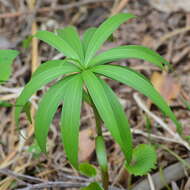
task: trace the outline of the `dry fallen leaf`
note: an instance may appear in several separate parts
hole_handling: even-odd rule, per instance
[[[173,100],[177,98],[180,92],[180,87],[179,83],[178,83],[170,76],[166,73],[163,73],[161,74],[157,72],[154,72],[151,78],[151,81],[154,86],[160,93],[165,99],[169,104],[171,104]]]
[[[93,137],[94,135],[94,130],[90,128],[86,128],[88,129],[85,129],[81,131],[80,130],[79,137],[79,161],[82,162],[89,160],[90,157],[95,149],[95,141]]]

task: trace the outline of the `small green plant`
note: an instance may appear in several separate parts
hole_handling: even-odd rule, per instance
[[[15,58],[18,56],[19,52],[15,50],[11,50],[7,49],[9,50],[0,50],[0,85],[1,85],[8,81],[12,71],[12,67],[11,66]],[[26,113],[28,120],[31,121],[30,112],[30,102],[27,102],[24,106],[24,108],[21,104],[20,107],[22,107],[22,111]],[[4,101],[0,100],[0,107],[11,107],[18,106],[20,105],[15,105],[11,103],[7,102],[9,101]]]
[[[181,128],[175,116],[167,104],[158,92],[154,88],[150,81],[141,74],[127,67],[108,64],[121,59],[132,58],[143,59],[157,66],[162,69],[169,64],[165,59],[155,52],[145,47],[136,45],[120,46],[106,51],[97,55],[96,53],[102,45],[109,37],[121,24],[130,19],[135,17],[134,15],[122,13],[111,17],[104,22],[97,28],[89,28],[84,34],[81,41],[75,28],[70,26],[63,29],[57,30],[56,34],[46,31],[38,31],[35,37],[47,43],[65,55],[65,59],[48,61],[39,66],[17,100],[16,104],[24,106],[32,95],[43,86],[55,79],[59,79],[45,94],[40,102],[35,118],[35,137],[42,151],[46,153],[46,141],[50,125],[54,115],[59,105],[63,103],[60,126],[62,139],[67,157],[73,167],[80,171],[88,176],[92,176],[96,173],[93,167],[86,163],[79,164],[78,159],[78,141],[80,121],[81,106],[83,101],[91,105],[93,109],[96,121],[97,134],[96,141],[96,153],[102,176],[102,184],[104,189],[107,190],[109,181],[108,166],[104,138],[102,134],[102,123],[104,123],[106,128],[110,131],[113,138],[120,146],[126,160],[125,167],[131,174],[138,175],[144,175],[155,167],[156,159],[156,154],[154,148],[150,145],[141,144],[133,149],[131,133],[129,123],[123,108],[114,92],[101,77],[102,76],[118,81],[135,89],[151,99],[154,104],[158,106],[176,125],[178,133],[181,133]],[[15,115],[17,126],[19,123],[19,116],[23,107],[16,107]],[[103,189],[98,183],[93,183],[85,189]]]
[[[0,85],[4,84],[9,78],[11,74],[11,66],[13,62],[13,61],[19,53],[17,52],[19,51],[13,50],[6,50],[2,49],[4,50],[0,50]],[[0,107],[11,107],[14,105],[10,103],[8,103],[10,102],[0,100]]]
[[[10,76],[11,72],[12,68],[11,70],[11,65],[13,62],[13,61],[19,53],[17,52],[19,51],[13,50],[0,50],[0,84],[2,84],[8,80]]]

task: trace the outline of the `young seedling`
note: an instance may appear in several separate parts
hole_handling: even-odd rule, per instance
[[[102,76],[112,79],[127,85],[135,89],[151,99],[154,104],[158,106],[176,125],[178,132],[181,132],[181,127],[172,111],[159,93],[154,88],[150,81],[141,74],[125,66],[113,65],[109,63],[122,59],[131,58],[143,59],[163,69],[168,63],[165,59],[152,50],[145,47],[136,45],[122,46],[110,49],[97,55],[96,53],[102,45],[109,37],[121,24],[130,19],[135,17],[134,15],[122,13],[111,17],[104,22],[97,28],[89,28],[84,34],[81,41],[75,28],[71,26],[56,31],[56,34],[46,31],[38,31],[35,37],[47,43],[65,55],[65,59],[48,61],[39,66],[17,100],[16,104],[24,106],[32,95],[43,86],[55,79],[60,79],[53,85],[52,85],[42,98],[35,116],[35,137],[42,151],[46,153],[46,141],[50,125],[54,115],[59,105],[63,103],[61,118],[61,135],[67,157],[71,164],[74,168],[89,176],[97,174],[91,165],[85,163],[79,164],[78,159],[78,142],[80,119],[82,101],[85,101],[91,105],[94,111],[96,122],[97,133],[96,142],[96,149],[97,159],[100,166],[102,177],[102,186],[95,182],[85,189],[102,189],[107,190],[109,182],[108,167],[105,144],[104,138],[102,134],[102,123],[104,123],[106,128],[109,130],[113,138],[120,146],[126,161],[125,166],[129,173],[136,175],[144,175],[155,167],[156,159],[156,154],[154,148],[150,145],[142,144],[133,149],[131,133],[129,123],[123,108],[114,92],[101,77]],[[17,126],[19,123],[19,117],[22,107],[16,107],[15,115]]]
[[[0,84],[2,84],[8,80],[10,76],[11,72],[12,68],[11,70],[11,65],[13,62],[13,61],[19,53],[17,52],[19,51],[13,50],[0,50]]]
[[[7,82],[8,78],[9,79],[11,72],[12,69],[11,66],[13,62],[13,61],[19,53],[17,52],[19,51],[13,50],[0,50],[0,85],[1,85],[6,82]],[[0,107],[11,107],[14,106],[10,103],[9,102],[0,100]]]

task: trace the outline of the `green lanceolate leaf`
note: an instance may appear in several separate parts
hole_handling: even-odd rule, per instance
[[[94,166],[88,163],[81,163],[79,166],[79,171],[83,174],[89,177],[93,177],[96,176],[96,170]]]
[[[62,138],[66,154],[72,166],[78,169],[78,138],[79,134],[80,116],[81,109],[82,95],[82,90],[83,84],[82,79],[80,74],[74,76],[71,81],[70,80],[65,91],[64,102],[61,119],[61,130]]]
[[[102,170],[105,172],[108,170],[108,164],[107,160],[106,149],[103,137],[101,136],[97,136],[96,139],[96,154],[98,161],[99,164]]]
[[[69,76],[59,81],[48,90],[42,98],[42,100],[40,101],[38,109],[35,116],[35,136],[38,143],[40,147],[43,152],[46,152],[46,140],[48,135],[49,127],[52,121],[54,115],[58,107],[63,100],[64,98],[65,91],[67,84],[72,78],[72,76]]]
[[[45,71],[50,70],[56,68],[61,68],[63,64],[64,65],[69,63],[68,62],[67,59],[63,59],[65,60],[52,60],[42,63],[36,70],[32,75],[32,77],[33,77],[44,72]]]
[[[132,162],[129,164],[126,163],[125,166],[129,173],[130,173],[136,176],[141,176],[147,174],[150,170],[155,168],[156,160],[157,159],[156,152],[153,146],[144,144],[140,144],[135,148],[133,150],[133,155]]]
[[[33,77],[32,78],[29,83],[25,86],[21,94],[18,98],[16,102],[16,105],[18,105],[15,110],[15,118],[17,126],[18,126],[19,117],[21,110],[22,112],[23,107],[31,96],[34,93],[38,90],[44,85],[55,79],[61,75],[80,71],[76,66],[66,63],[58,67],[52,68],[40,73]]]
[[[86,48],[85,64],[88,65],[90,60],[101,46],[109,37],[122,23],[130,19],[136,17],[132,14],[129,14],[121,13],[116,15],[115,15],[111,17],[101,24],[94,33],[92,37],[89,42],[87,49]]]
[[[162,70],[163,66],[169,64],[164,58],[152,50],[148,48],[142,46],[134,45],[129,45],[127,46],[120,46],[106,51],[98,55],[91,60],[89,66],[98,65],[115,61],[122,59],[133,58],[142,59],[151,63],[161,68]]]
[[[91,183],[86,187],[79,189],[82,190],[103,190],[103,189],[97,182],[93,182]]]
[[[129,69],[126,67],[117,66],[109,65],[103,65],[99,66],[96,66],[91,70],[95,72],[101,74],[118,81],[123,83],[137,90],[142,93],[146,96],[150,98],[167,116],[169,116],[176,125],[177,129],[177,130],[180,134],[182,131],[181,126],[177,120],[175,116],[163,98],[157,91],[149,81],[148,83],[148,79],[146,80],[140,75],[136,72],[131,69]]]
[[[120,131],[120,135],[122,139],[123,143],[122,150],[124,153],[127,160],[127,162],[131,162],[130,161],[132,157],[132,137],[130,129],[130,124],[129,126],[128,120],[124,111],[124,110],[117,97],[110,87],[104,81],[100,79],[101,82],[107,96],[108,98],[109,96],[109,101],[113,111],[116,119],[117,119],[118,126]]]
[[[84,34],[82,39],[82,43],[84,52],[86,52],[86,50],[88,46],[89,42],[97,28],[93,27],[92,27],[88,29],[87,29]]]
[[[66,56],[74,59],[79,59],[79,57],[76,53],[74,49],[66,42],[68,41],[66,41],[57,35],[51,32],[47,31],[38,31],[34,36],[50,45],[51,46],[55,48]]]
[[[127,141],[129,136],[126,133],[125,139],[123,138],[125,134],[122,133],[124,132],[119,129],[121,129],[117,120],[116,115],[114,109],[116,109],[112,107],[112,103],[110,103],[110,98],[105,91],[105,88],[102,83],[93,73],[89,71],[85,71],[84,73],[83,71],[83,78],[84,80],[90,95],[98,111],[101,118],[104,122],[106,126],[110,131],[113,137],[120,146],[123,151],[127,161],[130,162],[131,156],[131,155],[127,153],[130,153],[130,149],[128,150],[127,151],[126,147],[128,148],[129,145]],[[131,140],[130,138],[129,141]]]
[[[18,56],[19,52],[15,50],[0,50],[0,62],[7,61],[12,61]]]
[[[69,26],[62,29],[57,30],[58,35],[69,44],[80,58],[81,62],[84,60],[84,56],[82,44],[79,36],[75,27],[71,26]]]
[[[0,84],[3,83],[9,79],[11,72],[11,65],[13,62],[13,61],[19,53],[17,52],[19,51],[11,50],[0,50]]]
[[[9,62],[2,62],[3,64],[0,63],[0,84],[2,84],[8,81],[9,77],[10,77],[12,68],[11,69],[11,64],[8,64],[11,62],[7,63]]]

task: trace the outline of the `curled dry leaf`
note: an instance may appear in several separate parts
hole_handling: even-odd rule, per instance
[[[94,134],[95,134],[93,129],[87,128],[88,129],[83,129],[85,130],[80,131],[79,136],[79,161],[82,162],[89,160],[90,157],[95,149],[95,147]]]
[[[151,78],[151,81],[154,86],[160,93],[165,99],[168,103],[169,104],[171,104],[173,100],[177,98],[180,92],[180,84],[175,81],[174,78],[173,78],[166,73],[163,73],[161,74],[157,72],[154,72]]]

